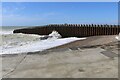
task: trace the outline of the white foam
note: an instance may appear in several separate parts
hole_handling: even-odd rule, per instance
[[[82,38],[70,37],[72,38],[68,38],[56,39],[51,39],[43,40],[39,40],[33,43],[31,43],[21,46],[14,47],[6,49],[4,48],[2,49],[2,53],[0,54],[14,54],[18,53],[16,54],[21,53],[34,52],[39,51],[43,51],[43,50],[58,46],[68,43],[78,40],[82,40],[87,38]]]
[[[13,33],[12,29],[11,31],[0,30],[0,34],[3,34],[1,35],[6,34],[13,34]]]
[[[12,35],[16,34],[15,35],[21,36],[25,36],[28,37],[26,36],[37,37],[44,37],[44,35],[31,34],[27,34],[19,33],[15,33]]]
[[[50,38],[48,37],[49,38],[45,40],[41,40],[40,37],[45,37],[45,35],[41,35],[27,34],[18,33],[14,34],[4,35],[2,37],[4,41],[0,44],[0,52],[1,52],[0,54],[16,54],[23,53],[32,52],[41,51],[54,47],[69,43],[77,40],[82,40],[87,38],[78,38],[74,37],[66,38],[62,38],[60,39],[61,36],[58,32],[54,31],[52,33],[47,36],[50,36]]]
[[[56,31],[52,31],[52,33],[48,35],[51,36],[52,38],[56,38],[57,39],[63,37]]]
[[[115,37],[116,39],[120,41],[120,32],[119,35]]]

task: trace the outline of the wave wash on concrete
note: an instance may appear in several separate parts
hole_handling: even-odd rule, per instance
[[[20,33],[31,34],[46,35],[50,34],[54,29],[55,31],[59,32],[62,37],[84,37],[91,36],[106,35],[118,35],[120,31],[120,25],[106,25],[108,24],[104,25],[98,25],[90,24],[92,25],[88,24],[90,25],[86,24],[49,24],[51,25],[38,26],[29,28],[17,29],[12,32],[15,33]]]

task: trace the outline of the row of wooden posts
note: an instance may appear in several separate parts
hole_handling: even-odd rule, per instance
[[[30,28],[22,29],[14,31],[14,33],[19,33],[17,32],[32,34],[47,35],[49,34],[54,30],[58,31],[62,36],[63,37],[81,37],[92,36],[107,35],[118,35],[120,31],[120,25],[96,25],[90,24],[92,25],[84,24],[52,24],[48,25],[40,27]]]
[[[51,24],[47,25],[44,26],[57,26],[59,27],[60,26],[65,26],[72,27],[70,26],[79,27],[83,27],[87,26],[92,27],[106,27],[104,26],[109,27],[115,27],[119,26],[120,28],[120,25],[114,25],[102,24]]]

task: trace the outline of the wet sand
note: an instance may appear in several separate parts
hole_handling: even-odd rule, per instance
[[[40,52],[34,52],[22,54],[6,55],[2,55],[2,67],[3,77],[6,78],[118,78],[118,52],[119,48],[118,46],[119,42],[115,39],[116,34],[111,36],[97,36],[89,37],[85,40],[72,42],[72,43],[67,44],[57,47],[53,48]]]

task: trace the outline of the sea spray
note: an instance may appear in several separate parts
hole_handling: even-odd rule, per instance
[[[49,39],[58,39],[62,37],[57,31],[51,31],[53,32],[48,35],[45,35],[39,38],[42,40]]]
[[[119,42],[120,40],[120,32],[119,35],[115,37]]]
[[[52,38],[56,38],[57,39],[63,37],[56,31],[52,31],[52,33],[48,35],[51,36]]]

